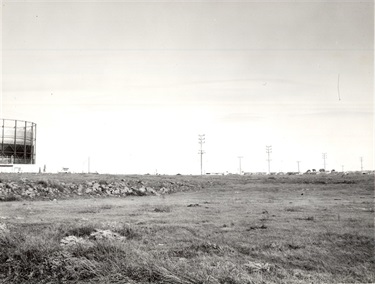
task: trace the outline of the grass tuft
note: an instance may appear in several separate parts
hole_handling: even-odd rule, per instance
[[[290,212],[299,212],[303,211],[303,208],[301,207],[295,206],[293,207],[289,207],[285,208],[285,211]]]
[[[154,212],[168,213],[171,212],[171,207],[166,205],[160,205],[154,208]]]
[[[97,209],[102,210],[108,210],[113,208],[113,205],[107,204],[106,204],[99,206],[99,208]]]
[[[97,230],[93,224],[90,225],[86,225],[74,227],[70,229],[67,230],[64,235],[67,236],[71,236],[71,235],[79,237],[86,237],[91,236],[89,235]]]
[[[113,229],[113,231],[128,239],[138,239],[141,237],[141,233],[132,226],[128,224],[122,224],[121,226]]]

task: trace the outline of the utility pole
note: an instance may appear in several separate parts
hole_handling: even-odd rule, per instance
[[[360,157],[361,167],[361,171],[363,171],[363,157]]]
[[[239,160],[239,172],[240,176],[242,174],[241,163],[241,159],[244,157],[242,156],[238,156]]]
[[[344,165],[342,165],[342,172],[344,172]]]
[[[199,136],[198,140],[200,145],[200,149],[198,153],[199,155],[200,153],[200,161],[201,175],[203,175],[203,155],[205,152],[203,149],[203,145],[205,142],[205,134],[200,134],[197,136]]]
[[[322,153],[322,155],[324,166],[324,170],[326,170],[326,163],[327,153]]]
[[[272,147],[271,145],[267,145],[266,148],[267,157],[269,158],[267,158],[268,164],[268,172],[270,175],[270,164],[271,158],[270,160],[270,155],[272,152]]]
[[[297,161],[298,171],[299,174],[300,172],[300,162],[302,161]]]
[[[90,157],[88,157],[88,173],[90,173]]]

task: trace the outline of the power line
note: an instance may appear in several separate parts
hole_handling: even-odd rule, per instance
[[[239,160],[239,172],[240,176],[242,174],[241,163],[241,159],[244,157],[242,156],[238,156]]]
[[[268,164],[268,172],[270,175],[270,164],[271,158],[270,160],[270,155],[272,152],[272,147],[271,145],[267,145],[266,148],[267,157],[269,158],[267,158]]]
[[[324,170],[326,170],[326,163],[327,153],[322,153],[323,162],[324,166]]]
[[[203,155],[205,152],[203,149],[203,145],[205,142],[205,134],[199,134],[198,140],[200,145],[200,149],[198,153],[200,156],[200,161],[201,175],[203,175]]]

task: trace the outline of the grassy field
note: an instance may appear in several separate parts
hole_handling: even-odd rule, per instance
[[[374,175],[262,176],[114,176],[92,175],[2,175],[1,180],[16,180],[22,178],[82,182],[90,180],[140,179],[150,183],[164,179],[195,184],[191,190],[156,196],[98,197],[82,197],[73,199],[0,202],[0,283],[222,283],[375,283],[374,236]],[[95,238],[95,232],[111,232],[113,237]],[[61,241],[68,236],[75,236],[75,240],[69,245],[63,245]]]

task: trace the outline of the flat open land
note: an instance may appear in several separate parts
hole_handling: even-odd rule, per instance
[[[138,176],[10,174],[2,176],[2,183],[25,181],[56,180],[78,184],[93,181],[137,180],[148,187],[166,180],[177,185],[172,193],[158,193],[142,196],[85,195],[60,198],[23,198],[0,202],[0,283],[237,283],[375,283],[374,237],[374,175],[364,175],[240,176]],[[178,184],[190,184],[182,191],[178,190]]]

